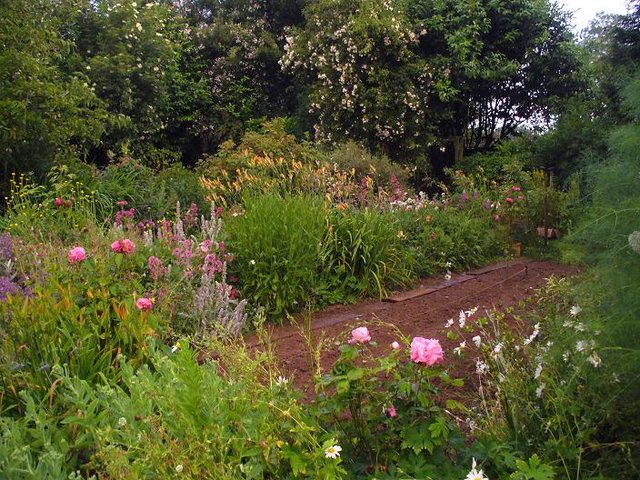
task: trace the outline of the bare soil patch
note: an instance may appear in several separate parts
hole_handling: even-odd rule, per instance
[[[322,369],[330,368],[337,356],[337,345],[349,338],[351,330],[358,326],[368,326],[372,339],[379,344],[374,349],[381,353],[388,352],[391,343],[399,337],[395,327],[407,337],[419,336],[440,339],[447,356],[456,345],[447,339],[444,325],[449,318],[457,319],[459,311],[478,306],[480,312],[493,309],[514,306],[534,294],[535,289],[542,287],[550,276],[563,277],[575,274],[577,269],[553,262],[524,259],[516,259],[453,276],[449,281],[442,276],[431,277],[422,281],[418,287],[408,292],[397,292],[384,301],[368,300],[349,306],[334,306],[306,317],[301,315],[296,319],[297,325],[269,326],[271,345],[280,363],[283,372],[294,379],[294,384],[304,392],[307,397],[313,395],[313,366],[309,346],[306,337],[310,337],[312,345],[324,344],[321,355]],[[257,337],[248,337],[247,344],[255,348],[263,348]]]

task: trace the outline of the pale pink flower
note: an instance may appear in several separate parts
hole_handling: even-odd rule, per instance
[[[77,246],[69,250],[67,257],[70,264],[78,263],[83,261],[87,259],[85,248]]]
[[[395,350],[399,349],[400,348],[400,344],[396,341],[394,341],[393,343],[392,341],[391,347]]]
[[[415,337],[411,343],[411,360],[416,363],[422,363],[428,366],[431,366],[442,362],[444,357],[444,353],[438,340],[434,339],[428,339],[421,337]]]
[[[505,200],[507,203],[512,204],[514,203],[514,199],[510,197],[506,197]]]
[[[147,311],[151,310],[153,306],[153,302],[151,299],[144,297],[137,299],[135,303],[137,308],[142,311]]]
[[[397,411],[394,405],[391,405],[391,406],[385,409],[385,412],[389,418],[395,418],[397,415]]]
[[[367,327],[359,327],[351,331],[352,336],[348,343],[350,344],[359,343],[363,343],[371,341],[371,337]]]

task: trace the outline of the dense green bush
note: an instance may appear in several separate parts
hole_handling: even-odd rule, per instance
[[[330,480],[345,477],[339,459],[325,458],[325,448],[335,443],[330,433],[323,430],[296,399],[296,394],[283,380],[269,375],[270,364],[262,357],[254,359],[242,348],[219,344],[216,349],[225,354],[224,368],[216,363],[197,364],[197,352],[188,349],[188,342],[182,341],[174,352],[150,347],[151,362],[138,370],[122,357],[118,367],[122,382],[94,384],[72,375],[65,367],[52,367],[53,388],[49,400],[35,401],[28,389],[22,394],[27,406],[24,416],[18,418],[2,417],[0,439],[0,470],[5,478],[38,478],[67,479],[75,470],[85,478],[92,474],[125,479],[149,478],[159,475],[167,478],[182,474],[189,478],[218,479],[256,478],[314,478]]]

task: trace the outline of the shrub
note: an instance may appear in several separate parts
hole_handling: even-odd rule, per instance
[[[407,169],[398,164],[393,163],[387,156],[379,154],[373,154],[355,142],[349,141],[337,147],[328,153],[328,161],[337,164],[340,170],[348,172],[353,169],[355,173],[355,179],[359,180],[367,176],[371,176],[376,186],[382,186],[386,188],[391,186],[390,180],[394,176],[400,184],[406,185],[409,179],[409,173]]]

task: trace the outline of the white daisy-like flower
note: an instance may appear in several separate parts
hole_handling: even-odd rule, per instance
[[[252,259],[252,260],[249,261],[249,264],[253,266],[254,265],[256,264],[256,261]]]
[[[475,458],[473,458],[472,461],[472,468],[467,475],[464,480],[490,480],[484,474],[482,469],[478,470],[477,469],[477,464]]]
[[[451,328],[449,327],[453,326],[454,322],[453,318],[450,318],[445,325],[445,328]]]
[[[535,392],[536,396],[539,398],[543,397],[542,396],[542,394],[546,386],[547,385],[543,382],[541,382],[537,388]]]
[[[451,280],[451,276],[452,277],[450,272],[447,272],[447,274],[445,274],[444,279],[447,281]]]
[[[573,305],[570,310],[570,314],[575,317],[580,314],[582,310],[580,306],[578,305]]]
[[[289,379],[281,375],[279,375],[276,380],[276,384],[278,387],[282,387],[287,385],[289,383]]]
[[[183,466],[184,465],[180,464],[175,467],[176,474],[177,473],[182,473],[183,471]]]
[[[479,335],[477,335],[473,337],[472,340],[476,347],[480,347],[482,342],[481,336]]]
[[[136,28],[138,31],[142,31],[143,28],[141,24],[139,22],[137,23],[136,24]]]
[[[466,347],[466,341],[464,341],[460,343],[459,346],[453,349],[453,352],[458,355],[461,355],[463,349],[464,350]]]
[[[118,427],[123,428],[127,425],[127,421],[125,417],[120,417],[117,423]]]
[[[342,449],[339,445],[332,445],[334,446],[327,447],[325,450],[325,457],[334,459],[340,456],[340,453]]]

